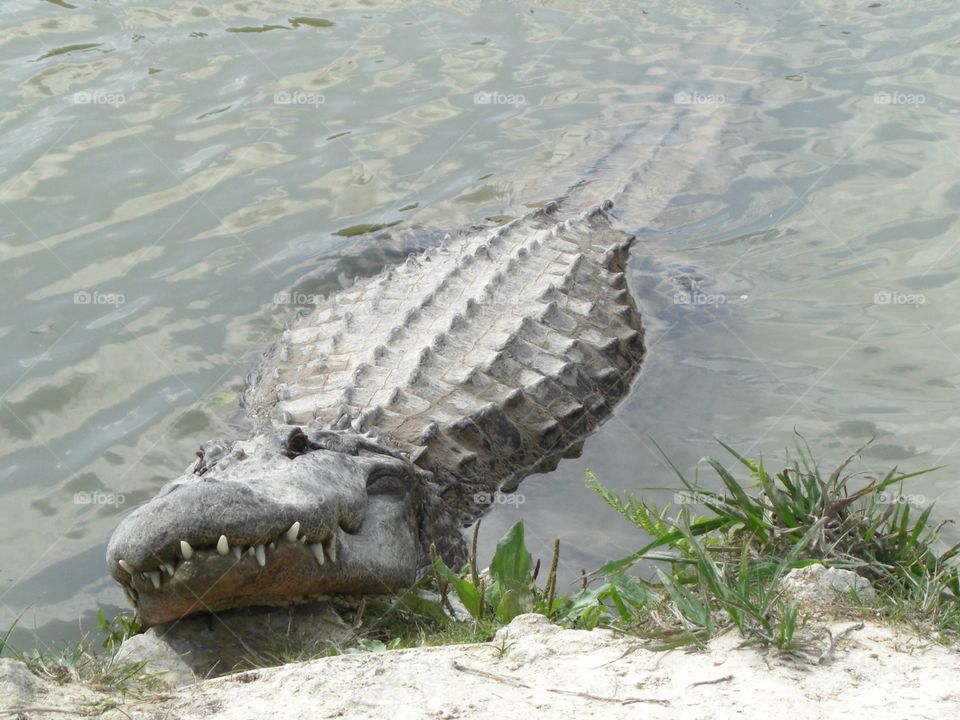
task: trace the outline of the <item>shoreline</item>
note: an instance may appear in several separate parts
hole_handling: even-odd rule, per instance
[[[538,614],[519,615],[489,642],[349,654],[243,672],[137,698],[92,690],[82,685],[41,681],[15,660],[0,661],[0,699],[6,715],[21,718],[72,718],[86,716],[132,720],[165,718],[227,720],[273,715],[289,720],[313,718],[457,718],[463,720],[527,715],[543,718],[596,717],[605,719],[632,718],[642,712],[646,718],[766,718],[777,715],[836,719],[869,716],[874,720],[899,720],[904,717],[948,717],[960,715],[960,693],[953,682],[960,671],[960,653],[871,621],[829,621],[815,628],[806,651],[788,654],[757,646],[742,647],[742,639],[734,630],[717,636],[702,649],[648,650],[638,639],[602,629],[564,630]],[[19,681],[22,692],[15,698],[10,694]],[[897,693],[876,691],[896,687]]]

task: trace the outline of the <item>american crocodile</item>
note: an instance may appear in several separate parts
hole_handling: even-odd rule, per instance
[[[145,626],[163,623],[198,611],[288,603],[324,595],[384,593],[411,585],[428,562],[431,543],[451,565],[465,560],[460,527],[483,510],[496,492],[513,490],[526,475],[551,469],[607,417],[638,371],[644,352],[641,319],[625,282],[624,267],[633,237],[613,227],[609,203],[565,220],[554,203],[504,226],[446,238],[441,245],[338,293],[296,320],[264,355],[245,395],[245,406],[257,429],[248,440],[205,442],[197,460],[149,502],[126,517],[113,534],[106,553],[110,570],[132,599]]]
[[[164,486],[155,498],[123,519],[108,544],[107,565],[137,607],[141,623],[152,627],[198,612],[261,605],[284,605],[323,597],[387,593],[409,587],[428,566],[432,544],[452,567],[466,560],[462,529],[483,512],[498,492],[512,492],[526,475],[551,470],[563,457],[577,454],[584,439],[608,417],[637,374],[644,355],[643,327],[623,272],[634,237],[617,227],[645,228],[686,185],[694,169],[709,174],[709,158],[722,124],[719,117],[685,110],[676,116],[657,115],[645,122],[606,123],[599,132],[600,146],[611,148],[585,167],[564,160],[553,175],[512,189],[520,197],[542,197],[558,184],[570,184],[562,198],[503,226],[471,228],[450,238],[412,229],[390,233],[374,256],[389,263],[400,247],[427,246],[402,263],[341,288],[340,266],[323,261],[315,272],[319,287],[336,290],[325,301],[299,316],[263,355],[243,399],[251,427],[249,440],[207,442],[182,476]],[[581,214],[585,196],[615,198],[617,218],[609,201]],[[618,142],[605,145],[615,127],[628,128]]]

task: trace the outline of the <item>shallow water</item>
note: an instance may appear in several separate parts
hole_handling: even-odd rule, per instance
[[[510,217],[587,179],[578,197],[598,199],[626,179],[633,147],[672,149],[640,172],[619,211],[640,238],[630,271],[648,326],[649,357],[632,395],[576,459],[527,482],[484,520],[483,555],[516,517],[525,517],[534,550],[544,556],[553,537],[562,537],[565,580],[636,547],[638,536],[583,487],[588,466],[610,485],[668,501],[676,483],[652,448],[652,437],[682,469],[717,449],[715,435],[746,452],[776,457],[799,429],[826,460],[837,460],[876,435],[865,456],[868,468],[949,466],[915,486],[946,517],[960,510],[951,470],[958,460],[960,341],[954,315],[957,285],[959,10],[951,3],[696,3],[341,2],[322,6],[306,2],[158,3],[51,1],[0,8],[0,399],[0,629],[20,617],[21,645],[73,636],[96,612],[126,605],[103,563],[105,541],[119,518],[184,468],[203,439],[242,432],[236,402],[245,372],[294,309],[273,299],[317,266],[321,254],[378,255],[366,226],[400,222],[441,230]],[[681,277],[699,278],[695,294],[679,295]]]

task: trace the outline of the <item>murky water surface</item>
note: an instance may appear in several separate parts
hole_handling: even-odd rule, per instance
[[[948,465],[916,488],[948,515],[960,511],[953,473],[960,459],[958,272],[960,10],[951,2],[666,2],[213,2],[52,1],[2,4],[0,31],[0,629],[20,618],[24,644],[73,636],[96,612],[126,604],[103,564],[105,541],[119,518],[185,467],[202,439],[240,433],[237,393],[256,355],[294,310],[281,294],[321,263],[352,256],[348,269],[382,253],[368,227],[398,222],[439,231],[512,217],[586,179],[581,198],[605,193],[629,176],[630,154],[666,148],[642,169],[621,210],[641,238],[630,272],[648,324],[649,358],[634,392],[576,460],[528,481],[484,522],[484,554],[515,517],[525,516],[535,550],[544,556],[553,537],[563,538],[565,579],[636,547],[638,536],[583,487],[588,466],[610,485],[669,500],[674,481],[652,449],[651,437],[684,469],[716,450],[715,435],[748,452],[777,456],[798,428],[824,457],[835,461],[874,435],[869,467]]]

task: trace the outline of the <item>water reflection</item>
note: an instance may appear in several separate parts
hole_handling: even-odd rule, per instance
[[[834,460],[877,435],[867,457],[870,466],[944,464],[956,460],[958,344],[952,310],[956,291],[957,126],[955,8],[944,1],[873,8],[775,2],[760,8],[721,4],[537,3],[521,6],[463,1],[414,4],[346,2],[321,14],[308,2],[145,5],[50,1],[0,9],[0,259],[3,275],[0,327],[0,518],[0,628],[24,611],[23,624],[48,640],[73,631],[75,619],[124,601],[102,566],[102,547],[117,518],[183,468],[202,438],[241,433],[235,397],[256,354],[276,333],[292,308],[270,300],[290,288],[328,292],[338,275],[391,260],[367,230],[426,228],[409,236],[411,248],[455,227],[507,219],[574,186],[585,198],[617,193],[631,166],[617,147],[673,147],[676,161],[636,169],[639,182],[620,211],[642,238],[630,270],[647,319],[650,354],[635,392],[577,459],[523,485],[523,506],[500,505],[485,523],[485,553],[516,515],[527,518],[530,538],[565,538],[565,580],[637,544],[631,530],[608,522],[607,510],[583,489],[583,470],[590,466],[614,488],[665,487],[655,499],[669,499],[670,476],[651,449],[651,436],[684,468],[717,449],[713,435],[767,456],[790,444],[794,427]],[[950,512],[959,506],[948,472],[923,478],[923,490]],[[98,492],[125,498],[123,504],[77,502],[78,494]],[[682,187],[675,183],[684,164],[697,170]]]

